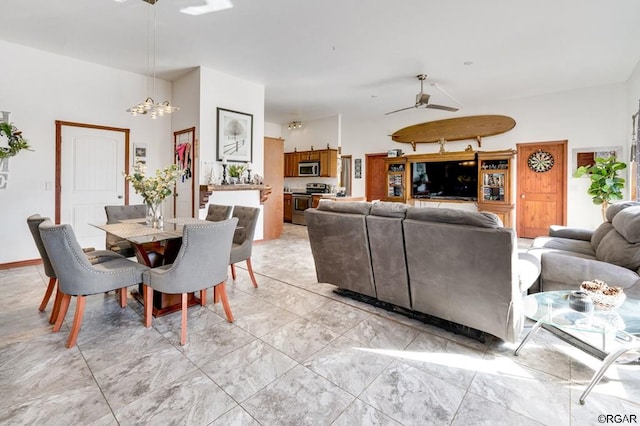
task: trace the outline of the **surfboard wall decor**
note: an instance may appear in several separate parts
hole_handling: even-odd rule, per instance
[[[394,132],[391,136],[392,140],[401,143],[408,143],[412,145],[415,152],[417,143],[438,143],[443,141],[455,141],[471,139],[475,139],[478,143],[478,147],[481,147],[481,137],[497,135],[511,130],[516,124],[514,119],[510,117],[501,115],[479,115],[475,116],[460,117],[440,120],[422,123],[406,127]]]

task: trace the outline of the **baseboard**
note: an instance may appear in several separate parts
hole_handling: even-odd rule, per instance
[[[30,259],[32,260],[27,260],[15,262],[0,264],[0,270],[3,270],[17,268],[21,267],[37,265],[42,264],[42,259]]]

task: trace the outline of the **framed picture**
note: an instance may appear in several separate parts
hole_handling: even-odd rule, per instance
[[[253,115],[221,108],[217,108],[217,160],[221,162],[224,158],[228,161],[245,162],[252,162],[252,156]]]
[[[135,144],[134,149],[134,163],[136,162],[140,162],[144,164],[146,164],[147,152],[146,144]]]
[[[354,168],[354,178],[358,179],[362,178],[362,159],[355,159],[354,162],[355,163]]]

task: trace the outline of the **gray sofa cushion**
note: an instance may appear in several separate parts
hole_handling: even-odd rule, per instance
[[[596,252],[596,258],[601,261],[624,267],[636,271],[640,266],[640,243],[631,243],[625,239],[622,235],[615,231],[611,231],[604,236]]]
[[[403,223],[403,218],[369,215],[366,219],[370,251],[376,291],[378,299],[404,308],[411,309],[411,303],[409,289],[409,284],[404,246]],[[374,203],[372,210],[379,203]]]
[[[304,211],[311,249],[314,260],[318,282],[333,284],[339,287],[376,298],[376,296],[367,231],[366,214],[340,213],[312,208]],[[348,204],[355,204],[357,203],[328,201],[331,205]]]
[[[595,254],[590,241],[578,240],[568,238],[550,237],[536,237],[531,246],[532,249],[542,249],[559,250],[584,254],[595,258]]]
[[[405,218],[407,210],[412,206],[403,203],[389,202],[374,202],[371,207],[370,215],[388,217]]]
[[[335,212],[342,213],[346,213],[366,215],[370,214],[371,206],[371,202],[361,201],[338,202],[331,200],[325,200],[321,199],[317,208],[318,210]]]
[[[629,207],[617,213],[612,221],[613,226],[619,234],[620,233],[629,243],[636,243],[640,242],[640,206],[632,206],[634,207]]]
[[[540,291],[548,291],[570,289],[577,289],[582,282],[586,280],[599,279],[609,284],[623,287],[628,296],[635,295],[640,298],[640,286],[635,285],[639,282],[638,275],[634,272],[609,263],[583,257],[582,255],[559,251],[542,252],[541,261],[542,266],[541,279],[542,285]],[[529,251],[528,253],[536,255],[537,251]]]
[[[591,244],[592,248],[595,252],[603,237],[612,230],[614,229],[613,225],[609,222],[603,222],[593,233],[591,239]]]
[[[607,221],[612,222],[615,216],[621,211],[629,207],[640,206],[640,201],[623,201],[615,203],[609,205],[606,212],[606,217]]]
[[[489,212],[476,212],[443,208],[424,208],[412,207],[407,210],[406,218],[416,220],[423,221],[475,226],[485,228],[502,228],[503,224],[499,217],[493,213]]]

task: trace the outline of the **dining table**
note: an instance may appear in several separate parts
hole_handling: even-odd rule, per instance
[[[171,264],[175,259],[179,251],[182,242],[183,228],[184,224],[210,223],[205,220],[188,217],[180,217],[169,219],[165,219],[159,228],[146,225],[145,218],[127,219],[115,223],[105,224],[92,224],[93,226],[124,240],[130,242],[134,249],[138,262],[153,268]],[[170,294],[154,291],[153,302],[153,315],[157,317],[181,310],[181,294]],[[137,289],[130,292],[139,303],[144,304],[142,287],[141,283]],[[193,294],[189,294],[188,301],[188,306],[193,306],[201,301]]]

